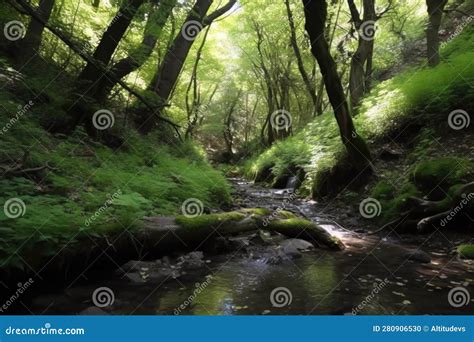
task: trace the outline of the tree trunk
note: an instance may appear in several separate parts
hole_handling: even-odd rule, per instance
[[[27,62],[37,54],[39,53],[39,49],[41,44],[42,35],[45,27],[41,21],[32,18],[28,27],[28,29],[23,40],[22,41],[20,49],[20,58],[23,62]],[[46,22],[48,22],[55,4],[55,0],[41,0],[38,8],[36,11],[39,16]]]
[[[438,65],[440,61],[439,46],[439,29],[441,25],[442,17],[444,8],[448,1],[446,0],[426,0],[427,7],[429,18],[429,22],[426,30],[427,44],[427,51],[428,65],[431,67]]]
[[[372,53],[374,45],[374,37],[370,35],[375,33],[375,22],[377,19],[375,9],[375,0],[364,0],[363,3],[364,14],[362,20],[353,0],[348,0],[349,6],[351,10],[351,16],[355,26],[359,32],[358,47],[351,60],[350,78],[349,85],[352,109],[353,108],[357,107],[363,95],[368,91],[367,76],[371,74],[372,58]]]
[[[120,60],[113,65],[110,72],[114,74],[116,79],[122,79],[139,68],[145,63],[152,53],[161,34],[163,28],[177,3],[177,0],[162,0],[158,8],[150,13],[146,25],[143,39],[139,47],[131,51],[127,57]],[[105,99],[115,86],[117,83],[112,79],[104,76],[101,80],[99,85],[96,89],[96,93],[92,96],[98,101],[104,101]]]
[[[77,87],[76,91],[80,94],[80,98],[69,108],[70,120],[68,124],[68,130],[74,129],[78,124],[85,123],[86,130],[90,135],[94,136],[97,132],[92,123],[92,115],[89,111],[86,98],[96,95],[101,79],[106,76],[97,65],[98,64],[105,68],[109,65],[113,54],[116,50],[138,9],[142,5],[145,0],[125,0],[122,4],[117,14],[112,20],[102,37],[100,42],[93,55],[94,63],[88,63],[77,78]]]
[[[310,95],[314,107],[313,109],[315,113],[319,110],[319,103],[315,87],[311,81],[309,76],[305,69],[303,59],[298,45],[294,20],[293,14],[291,10],[289,0],[285,0],[285,2],[290,30],[290,41],[296,57],[299,71],[303,80],[309,95]]]
[[[189,52],[194,42],[201,30],[210,24],[216,19],[224,14],[235,5],[236,0],[230,0],[223,6],[207,16],[206,15],[214,0],[197,0],[194,6],[189,13],[179,33],[173,42],[172,46],[167,52],[155,78],[156,82],[152,87],[158,96],[160,103],[164,105],[168,102],[175,87]],[[150,130],[154,125],[148,125]]]
[[[68,46],[73,51],[85,61],[90,64],[90,63],[94,64],[102,74],[107,73],[106,69],[87,53],[85,53],[83,49],[79,47],[64,33],[54,26],[49,24],[41,18],[35,10],[30,6],[26,0],[7,0],[11,5],[15,9],[23,14],[26,14],[39,21],[52,33]],[[156,106],[152,105],[149,101],[118,78],[116,81],[121,87],[134,96],[152,112],[153,112],[158,120],[169,124],[175,129],[177,137],[180,137],[179,126],[169,119],[160,115],[156,110]],[[69,123],[63,123],[52,128],[53,131],[62,132],[69,132],[74,128],[69,121]],[[17,5],[21,7],[20,10]]]
[[[343,88],[338,74],[336,65],[330,53],[328,44],[325,38],[324,31],[325,23],[327,15],[327,5],[325,0],[301,0],[303,1],[306,24],[305,26],[310,38],[312,47],[312,52],[318,62],[325,84],[327,93],[335,115],[339,128],[341,137],[353,165],[357,171],[370,171],[371,159],[369,150],[365,142],[357,133],[350,114],[348,104],[345,97]]]
[[[97,9],[99,8],[100,4],[100,0],[92,0],[92,6]]]
[[[144,0],[128,0],[123,3],[116,16],[112,20],[109,26],[103,35],[99,44],[95,50],[93,57],[97,62],[101,63],[104,67],[108,66],[112,57],[136,13],[139,7],[143,4]],[[81,73],[78,78],[78,82],[88,82],[87,87],[90,87],[87,92],[94,94],[94,90],[98,86],[97,81],[104,76],[93,63],[88,63]]]

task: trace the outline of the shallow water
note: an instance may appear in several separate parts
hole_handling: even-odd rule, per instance
[[[472,266],[456,259],[451,252],[450,238],[438,235],[414,237],[412,241],[400,241],[399,236],[374,237],[347,231],[335,225],[326,224],[326,227],[343,240],[348,248],[342,252],[316,250],[303,253],[301,258],[285,261],[276,265],[266,263],[263,257],[242,252],[206,258],[209,262],[203,267],[189,271],[182,277],[161,282],[140,284],[131,283],[123,278],[115,277],[89,282],[85,285],[74,284],[60,293],[44,294],[34,299],[31,308],[34,313],[65,314],[76,314],[93,305],[91,299],[93,291],[100,287],[109,287],[115,296],[113,305],[103,308],[104,312],[112,314],[202,315],[277,314],[310,314],[314,315],[373,314],[474,314],[474,299],[466,298],[474,295],[472,284],[474,277]],[[274,209],[289,193],[257,189],[248,183],[242,182],[236,185],[248,206],[265,206]],[[430,254],[431,263],[425,264],[408,259],[410,252],[419,248]],[[291,206],[298,206],[300,211],[315,219],[314,204],[292,200]],[[464,288],[461,306],[449,304],[449,291],[459,291],[459,287]]]

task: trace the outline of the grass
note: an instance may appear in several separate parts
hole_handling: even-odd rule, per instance
[[[24,215],[17,218],[8,217],[5,210],[0,211],[0,268],[16,267],[24,269],[37,260],[54,255],[66,245],[72,247],[81,237],[117,234],[140,226],[142,218],[147,216],[174,215],[180,213],[182,204],[186,199],[195,198],[201,201],[204,206],[216,208],[231,203],[230,187],[222,173],[213,169],[205,159],[203,151],[189,143],[170,145],[162,142],[162,132],[143,136],[123,126],[121,120],[116,121],[117,129],[126,141],[120,149],[112,149],[91,139],[80,128],[70,136],[49,134],[41,125],[44,117],[62,115],[59,101],[64,101],[55,96],[58,89],[52,86],[46,94],[50,101],[45,104],[36,103],[13,123],[11,119],[28,100],[16,96],[20,94],[28,96],[28,92],[23,92],[21,83],[17,92],[3,91],[0,95],[0,143],[2,147],[0,154],[0,165],[11,168],[15,161],[20,161],[28,151],[22,168],[35,168],[48,164],[52,169],[25,174],[9,175],[0,179],[0,202],[2,206],[14,197],[24,202]],[[24,81],[31,87],[39,80],[32,77]]]

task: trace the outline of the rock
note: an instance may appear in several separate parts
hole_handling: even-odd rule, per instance
[[[410,260],[422,263],[430,263],[431,261],[431,257],[425,252],[418,250],[414,251],[409,251],[406,256],[408,257],[408,260]]]
[[[192,252],[178,258],[178,261],[177,266],[181,266],[184,269],[195,269],[203,267],[205,264],[204,256],[203,252],[197,251],[196,252]]]
[[[130,261],[120,267],[120,268],[116,270],[116,274],[125,278],[132,282],[137,283],[143,283],[151,281],[163,281],[168,278],[178,278],[181,274],[180,270],[175,268],[173,265],[169,265],[160,261]]]
[[[287,239],[289,240],[284,240],[280,245],[282,252],[291,257],[292,256],[301,257],[301,253],[304,252],[314,249],[314,246],[310,243],[304,240],[296,239]]]

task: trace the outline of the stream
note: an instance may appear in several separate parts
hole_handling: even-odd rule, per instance
[[[141,263],[134,277],[123,273],[92,280],[79,279],[60,291],[45,292],[32,299],[28,306],[29,311],[36,314],[59,314],[184,315],[298,315],[302,314],[323,315],[372,314],[474,314],[473,264],[458,260],[451,242],[463,241],[464,236],[439,234],[403,237],[383,232],[378,235],[368,235],[359,230],[348,230],[333,221],[339,209],[332,209],[332,217],[319,203],[294,198],[291,190],[275,190],[263,188],[239,179],[231,179],[235,189],[236,207],[264,207],[274,210],[282,207],[318,222],[344,242],[347,248],[341,252],[306,248],[301,241],[277,241],[275,246],[253,245],[252,241],[261,241],[261,235],[234,238],[242,246],[233,251],[215,255],[194,253],[186,260],[170,257],[156,262]],[[92,299],[94,291],[104,288],[110,291],[107,304],[99,309]],[[458,291],[461,286],[470,297],[459,305],[450,303],[450,291]],[[282,249],[290,252],[288,257],[274,252]],[[155,267],[162,270],[156,277],[150,269]]]

